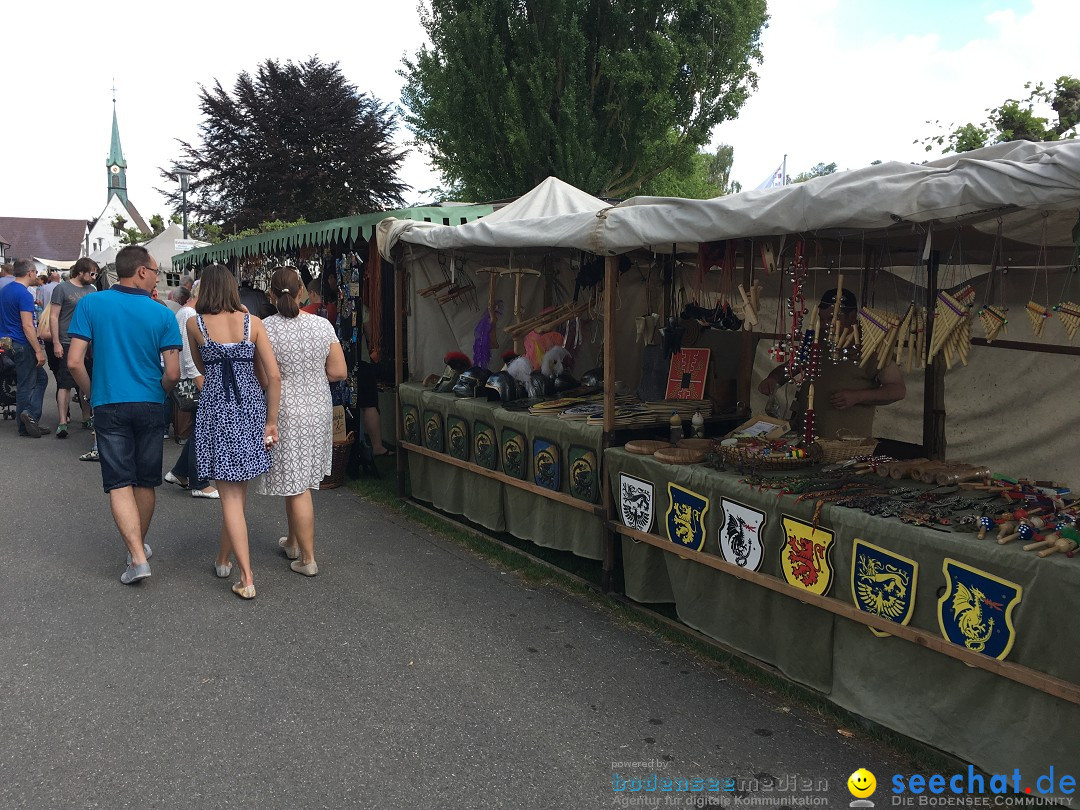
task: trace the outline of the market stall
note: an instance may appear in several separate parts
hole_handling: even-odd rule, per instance
[[[1080,439],[1070,430],[1072,387],[1054,383],[1072,369],[1077,262],[1080,201],[1080,143],[1006,144],[920,166],[884,164],[784,188],[704,201],[639,198],[614,206],[454,230],[381,223],[378,236],[384,256],[416,257],[547,248],[548,257],[583,251],[605,257],[600,313],[605,361],[601,445],[602,528],[622,536],[618,556],[604,539],[605,564],[621,560],[627,596],[643,602],[673,602],[686,623],[781,670],[848,708],[988,769],[1069,767],[1067,752],[1076,750],[1080,676],[1073,652],[1057,643],[1056,621],[1073,603],[1075,496],[1062,484],[1075,479]],[[664,353],[677,357],[724,332],[734,332],[723,353],[737,356],[738,402],[751,403],[755,418],[764,411],[764,396],[751,392],[765,375],[784,363],[806,400],[794,440],[739,440],[734,451],[769,450],[803,467],[797,485],[818,496],[805,500],[771,491],[759,476],[768,459],[740,465],[725,463],[674,464],[618,450],[616,381],[634,390],[649,373],[640,335],[656,326],[653,312],[679,340]],[[811,356],[823,363],[902,368],[907,399],[883,408],[868,441],[866,473],[890,460],[872,454],[875,440],[891,430],[931,461],[964,459],[985,472],[945,488],[863,487],[796,455],[840,438],[814,436]],[[859,585],[859,573],[875,566],[906,583],[907,607],[895,617],[855,599],[882,586]],[[813,320],[818,296],[832,288],[839,313],[845,289],[856,293],[858,326],[822,329]],[[738,533],[740,519],[763,530],[755,566],[723,551],[725,533]],[[822,587],[808,590],[781,570],[785,559]],[[950,687],[929,693],[924,673],[936,674]],[[1010,484],[1006,473],[1059,481]],[[962,495],[962,483],[984,488],[985,499]],[[978,521],[991,522],[991,540],[977,538]],[[1001,725],[1014,722],[1019,734],[1002,741]],[[1013,534],[1000,546],[994,537],[1011,522]],[[1020,501],[1007,515],[1001,491]],[[437,451],[418,445],[426,459],[438,460]],[[893,636],[878,640],[864,624]]]
[[[401,445],[409,454],[408,472],[414,497],[492,529],[591,559],[602,559],[604,548],[601,459],[612,430],[602,424],[603,402],[595,387],[587,391],[577,384],[591,370],[609,375],[607,391],[622,390],[628,397],[639,385],[641,356],[660,351],[658,338],[634,339],[632,318],[618,323],[615,310],[649,312],[648,292],[659,287],[660,263],[650,254],[639,265],[626,264],[627,282],[619,287],[619,301],[605,294],[605,262],[579,250],[549,248],[550,233],[542,223],[571,211],[592,212],[606,204],[551,177],[534,190],[482,220],[461,226],[469,230],[462,248],[412,250],[408,240],[421,232],[439,240],[449,228],[391,220],[380,223],[380,238],[393,231],[393,243],[403,240],[395,253],[388,241],[383,254],[400,266],[402,331],[411,323],[400,356],[410,358],[411,381],[402,370],[398,388]],[[566,406],[592,410],[593,418],[568,418],[572,413],[531,413],[524,398],[508,401],[440,392],[420,381],[443,370],[448,350],[459,352],[487,375],[502,366],[504,353],[529,359],[525,374],[543,376],[544,358],[563,350],[573,389],[566,392]],[[536,228],[513,244],[483,244],[486,235],[523,221],[533,222]],[[641,415],[640,429],[666,428],[671,408]],[[495,443],[490,461],[483,457],[482,442]],[[453,450],[452,433],[464,442],[459,453]],[[711,403],[698,406],[711,414]]]

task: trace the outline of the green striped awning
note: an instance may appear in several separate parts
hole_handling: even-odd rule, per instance
[[[459,225],[490,214],[494,209],[492,205],[429,206],[385,211],[301,225],[198,248],[173,256],[172,263],[176,271],[217,262],[226,263],[235,258],[281,253],[308,246],[312,247],[321,246],[335,241],[370,240],[379,221],[390,217],[450,225]]]

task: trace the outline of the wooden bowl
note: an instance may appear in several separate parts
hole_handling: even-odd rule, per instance
[[[673,464],[691,464],[700,463],[705,460],[705,454],[700,451],[691,449],[666,447],[658,450],[654,454],[654,458],[664,463]]]
[[[658,450],[671,447],[668,442],[656,440],[633,440],[626,443],[624,447],[626,451],[634,454],[643,455],[652,455]]]

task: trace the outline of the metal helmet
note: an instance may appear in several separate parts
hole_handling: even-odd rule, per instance
[[[436,393],[447,393],[451,392],[456,384],[461,372],[457,371],[451,366],[447,364],[443,373],[437,382],[434,389]]]
[[[512,376],[507,371],[501,371],[490,375],[484,386],[484,390],[489,401],[500,401],[504,403],[508,403],[518,398],[517,386]]]
[[[580,387],[580,382],[565,370],[554,378],[554,390],[556,394],[562,394],[571,391]]]
[[[604,366],[600,366],[587,371],[583,374],[580,382],[583,387],[597,389],[602,389],[604,382]]]
[[[460,374],[452,390],[456,396],[466,398],[483,396],[484,386],[491,374],[488,370],[478,366],[473,366]]]
[[[534,399],[553,395],[555,391],[553,378],[547,376],[540,371],[533,371],[530,376],[526,385],[527,394],[530,399]]]

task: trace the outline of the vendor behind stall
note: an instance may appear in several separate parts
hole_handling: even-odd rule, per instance
[[[816,434],[824,438],[836,438],[839,430],[846,430],[848,435],[859,437],[873,437],[873,422],[876,406],[889,404],[902,400],[907,393],[899,367],[892,360],[881,370],[866,369],[853,360],[830,361],[823,352],[818,375],[814,381]],[[838,317],[841,329],[856,327],[858,303],[854,293],[846,289],[842,293]],[[824,292],[819,305],[820,335],[829,334],[835,312],[837,292],[835,288]],[[788,382],[786,365],[780,365],[764,378],[757,388],[761,394],[770,395],[780,386]],[[797,394],[794,420],[799,423],[806,408],[809,385],[803,383]]]

